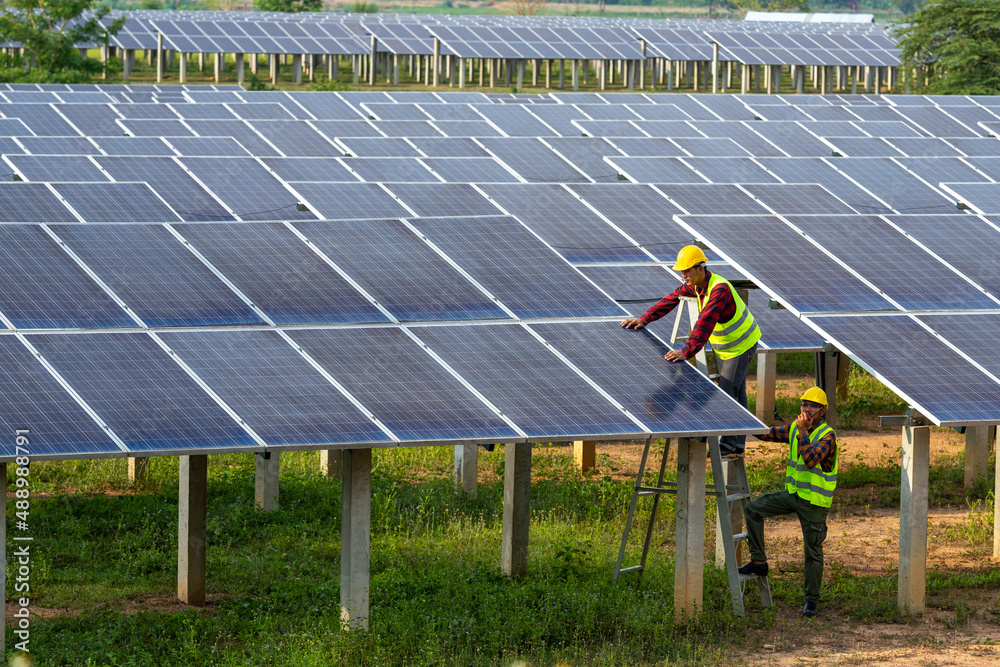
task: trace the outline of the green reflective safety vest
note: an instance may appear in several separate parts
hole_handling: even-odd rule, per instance
[[[736,307],[733,317],[727,322],[717,322],[709,339],[713,350],[722,360],[737,357],[753,347],[759,340],[761,336],[759,328],[746,305],[736,292],[731,283],[717,274],[712,273],[706,292],[706,301],[716,286],[723,284],[729,289]],[[699,294],[698,299],[699,312],[704,308],[705,303]]]
[[[785,488],[789,493],[794,494],[816,506],[829,508],[832,504],[832,500],[837,480],[839,449],[835,450],[833,469],[828,473],[823,471],[820,466],[807,467],[802,456],[797,452],[797,447],[799,431],[797,425],[793,424],[790,430],[790,450],[786,469]],[[824,422],[815,428],[809,438],[810,442],[815,445],[820,439],[833,432],[833,428]]]

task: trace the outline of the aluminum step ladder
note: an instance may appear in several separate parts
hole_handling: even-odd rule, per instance
[[[708,450],[712,465],[713,485],[706,485],[706,494],[717,498],[717,556],[725,561],[734,614],[744,616],[744,587],[751,579],[756,582],[764,608],[772,605],[768,576],[744,575],[739,574],[738,547],[748,539],[748,534],[742,531],[743,504],[751,498],[744,457],[722,459],[718,437],[710,437],[708,441]],[[640,578],[646,566],[661,494],[677,494],[677,483],[665,480],[666,465],[670,449],[670,440],[665,440],[656,486],[645,486],[644,480],[652,439],[645,444],[627,517],[620,549],[614,572],[614,580],[618,579],[621,574],[635,571]],[[622,567],[638,500],[651,495],[653,501],[639,564],[627,567]],[[690,321],[694,322],[698,315],[696,299],[683,298],[687,303]],[[703,349],[696,358],[699,370],[708,375],[707,356]],[[684,339],[676,335],[680,326],[682,309],[678,307],[671,342]]]

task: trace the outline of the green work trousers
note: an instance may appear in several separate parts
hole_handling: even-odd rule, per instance
[[[763,518],[795,513],[800,520],[804,541],[805,565],[804,600],[818,602],[823,570],[823,545],[827,532],[826,518],[828,513],[828,508],[818,507],[785,490],[782,490],[760,496],[750,501],[745,507],[744,512],[747,526],[750,555],[753,560],[767,561],[764,546]]]

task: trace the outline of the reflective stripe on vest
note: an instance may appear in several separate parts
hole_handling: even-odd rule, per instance
[[[736,292],[732,285],[724,278],[714,273],[710,277],[706,292],[706,297],[711,295],[713,289],[720,284],[726,285],[730,292],[736,308],[732,319],[727,322],[717,322],[709,338],[712,348],[721,359],[728,359],[737,357],[753,347],[759,340],[761,336],[759,328],[746,305]],[[702,297],[698,295],[699,312],[705,307]]]
[[[805,466],[804,458],[797,451],[798,436],[799,432],[797,425],[793,424],[790,430],[790,447],[786,470],[785,487],[789,493],[794,494],[816,506],[829,508],[832,504],[832,500],[837,481],[839,451],[835,450],[833,469],[828,473],[823,471],[819,465],[812,467]],[[808,439],[814,445],[834,430],[828,424],[824,423],[815,429]]]

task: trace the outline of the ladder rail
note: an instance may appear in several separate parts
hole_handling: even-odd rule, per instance
[[[654,497],[650,518],[648,524],[640,563],[639,576],[640,577],[645,568],[650,547],[661,493],[657,493]],[[670,440],[666,438],[661,459],[660,469],[658,477],[657,488],[663,488],[666,467],[670,446]]]
[[[639,494],[639,488],[642,484],[649,451],[652,440],[652,435],[646,441],[640,462],[637,480],[628,511],[621,544],[614,571],[613,579],[617,580],[622,570],[621,566],[624,558],[625,552]]]

